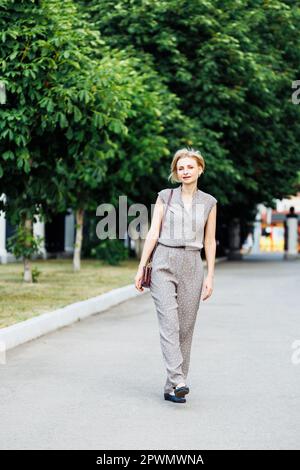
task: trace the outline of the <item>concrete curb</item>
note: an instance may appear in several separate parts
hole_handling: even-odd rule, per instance
[[[14,348],[19,345],[66,326],[93,315],[106,310],[113,306],[132,298],[149,293],[150,289],[146,289],[142,292],[137,291],[134,285],[131,284],[120,288],[117,288],[95,297],[90,298],[86,300],[73,303],[65,307],[50,311],[16,324],[0,329],[0,348],[2,351]],[[216,264],[227,259],[227,256],[216,260]]]
[[[47,312],[29,319],[4,328],[0,330],[0,339],[5,345],[6,350],[13,348],[21,344],[63,327],[102,311],[109,309],[109,308],[129,299],[146,293],[146,289],[144,292],[138,292],[134,285],[129,285],[115,289],[95,297],[73,303],[62,308]]]

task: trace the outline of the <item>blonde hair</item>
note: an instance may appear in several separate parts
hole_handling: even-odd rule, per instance
[[[172,183],[179,182],[180,182],[177,177],[177,163],[180,158],[187,157],[191,157],[196,159],[199,168],[201,166],[203,173],[205,169],[205,161],[203,157],[200,152],[192,148],[182,148],[178,150],[177,150],[174,155],[171,164],[171,171],[168,177],[168,178]]]

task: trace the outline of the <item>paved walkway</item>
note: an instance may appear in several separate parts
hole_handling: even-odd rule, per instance
[[[214,294],[210,299],[201,303],[195,328],[189,376],[190,393],[185,405],[163,401],[163,385],[165,381],[165,372],[160,349],[157,320],[153,302],[149,292],[114,308],[8,351],[6,365],[0,365],[1,382],[0,387],[0,449],[7,449],[243,449],[299,449],[300,421],[300,363],[292,362],[293,342],[300,339],[299,295],[300,281],[300,261],[282,261],[279,256],[262,258],[248,256],[246,260],[226,262],[216,265]]]

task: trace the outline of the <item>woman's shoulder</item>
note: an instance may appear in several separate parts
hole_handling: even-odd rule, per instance
[[[199,189],[198,191],[199,191],[201,196],[205,198],[204,199],[211,203],[217,203],[218,201],[213,195],[207,192],[205,192]]]
[[[165,188],[157,192],[158,196],[159,195],[163,202],[167,202],[167,198],[169,195],[171,191],[171,188]]]

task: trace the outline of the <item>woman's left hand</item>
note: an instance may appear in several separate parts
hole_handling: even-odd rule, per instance
[[[204,279],[203,286],[201,296],[201,300],[205,300],[211,296],[213,291],[213,276],[208,276]]]

